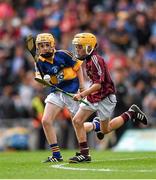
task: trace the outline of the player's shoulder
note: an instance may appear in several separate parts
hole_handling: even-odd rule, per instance
[[[59,49],[61,50],[56,50],[56,52],[55,53],[60,55],[73,58],[73,56],[72,52],[68,51],[69,50],[65,50]]]
[[[105,61],[103,57],[98,54],[93,54],[91,58],[93,62],[98,63],[96,62],[100,62],[105,63]]]

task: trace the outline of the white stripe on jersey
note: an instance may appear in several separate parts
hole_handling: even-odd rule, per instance
[[[92,58],[91,58],[96,67],[98,71],[98,75],[101,76],[102,72],[100,65],[99,65],[97,57],[94,55],[93,54]]]

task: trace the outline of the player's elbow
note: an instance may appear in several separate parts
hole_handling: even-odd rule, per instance
[[[97,90],[101,89],[101,84],[97,83],[95,84],[94,85],[94,90],[99,91]]]
[[[101,89],[101,84],[97,84],[97,88],[98,90]]]

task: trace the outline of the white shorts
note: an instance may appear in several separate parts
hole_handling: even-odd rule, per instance
[[[56,93],[50,93],[45,100],[45,103],[51,103],[56,105],[60,107],[60,108],[64,108],[65,105],[73,116],[74,115],[75,115],[78,110],[79,106],[79,102],[77,101],[75,101],[70,97],[63,93],[59,92],[54,92]]]
[[[89,110],[94,112],[97,111],[97,115],[99,116],[100,120],[109,120],[107,119],[111,118],[113,112],[115,108],[117,102],[115,94],[110,94],[110,95],[101,101],[96,103],[90,103],[87,99],[83,100],[85,101],[90,105],[88,106],[86,105],[81,103],[80,106],[83,109]]]

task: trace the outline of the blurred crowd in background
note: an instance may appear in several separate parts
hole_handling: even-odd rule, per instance
[[[118,103],[114,112],[113,116],[116,116],[127,110],[132,103],[136,103],[147,115],[149,120],[148,128],[156,127],[156,12],[156,2],[153,0],[66,0],[4,0],[0,2],[0,119],[3,123],[7,120],[11,123],[13,119],[19,120],[23,117],[27,122],[29,118],[33,123],[33,127],[39,129],[43,138],[43,133],[40,122],[44,107],[44,99],[49,91],[49,89],[45,88],[34,81],[34,65],[32,57],[25,49],[25,39],[27,35],[31,34],[35,37],[38,33],[47,32],[52,33],[56,40],[56,49],[66,49],[72,51],[71,40],[76,33],[83,32],[90,32],[96,35],[98,42],[98,52],[104,58],[107,63],[116,86]],[[61,133],[65,134],[62,146],[66,148],[67,135],[72,128],[70,117],[66,109],[58,116],[58,122],[61,129]],[[115,136],[118,141],[125,130],[129,128],[145,128],[138,124],[129,122],[123,127],[116,131]],[[85,81],[87,86],[88,80],[84,70]],[[45,141],[40,139],[42,148]]]

